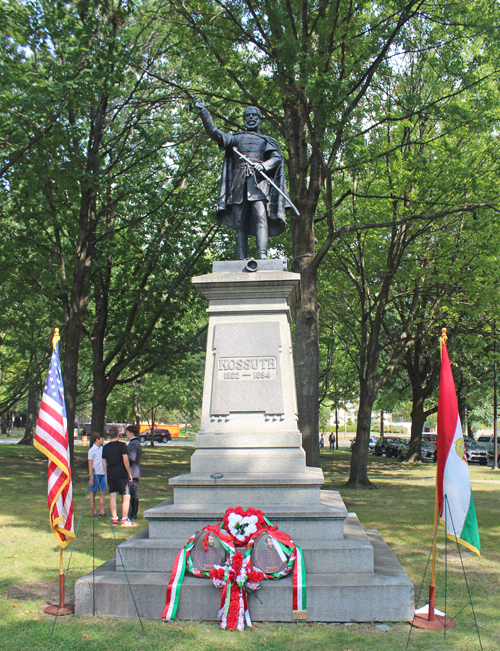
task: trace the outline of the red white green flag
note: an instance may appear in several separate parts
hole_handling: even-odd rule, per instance
[[[480,556],[480,540],[468,466],[454,382],[446,344],[446,335],[441,340],[441,370],[437,424],[437,485],[439,516],[446,529],[448,537],[459,542]]]

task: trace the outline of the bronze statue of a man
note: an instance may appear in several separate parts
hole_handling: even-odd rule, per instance
[[[244,259],[248,257],[248,234],[256,236],[257,259],[267,259],[268,237],[281,234],[286,227],[285,210],[293,206],[289,200],[286,185],[283,156],[276,140],[259,132],[261,113],[257,107],[248,107],[243,114],[243,120],[247,131],[228,134],[216,128],[202,98],[194,101],[194,106],[199,109],[202,122],[207,133],[225,152],[216,216],[219,222],[235,230],[237,259]]]

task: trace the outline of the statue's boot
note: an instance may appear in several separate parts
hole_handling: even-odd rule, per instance
[[[256,229],[256,237],[257,259],[261,260],[263,259],[267,259],[268,239],[268,228],[267,223],[258,223]]]
[[[236,256],[238,260],[242,260],[248,258],[248,236],[245,232],[238,230],[235,231],[236,237]]]

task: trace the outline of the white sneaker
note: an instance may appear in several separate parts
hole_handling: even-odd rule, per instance
[[[132,527],[136,527],[137,525],[137,524],[133,522],[128,518],[122,518],[121,522],[121,526]]]

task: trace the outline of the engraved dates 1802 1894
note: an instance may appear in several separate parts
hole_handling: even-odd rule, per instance
[[[273,356],[254,356],[252,357],[227,357],[218,359],[218,379],[223,381],[228,380],[276,380],[277,358]]]

